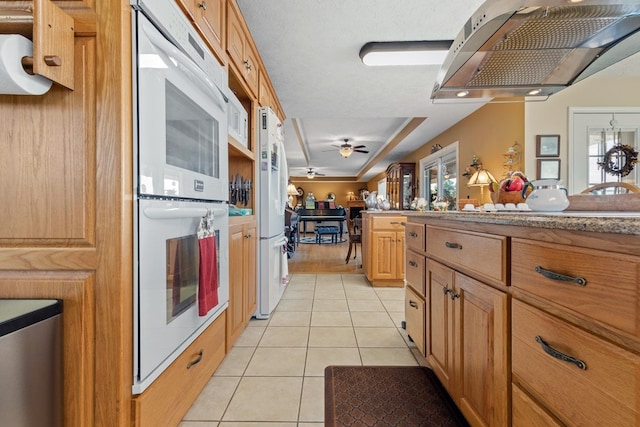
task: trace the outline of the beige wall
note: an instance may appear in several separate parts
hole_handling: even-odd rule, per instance
[[[366,187],[365,183],[341,181],[324,181],[317,178],[312,180],[304,178],[305,179],[292,179],[291,181],[297,188],[300,187],[305,191],[304,199],[309,192],[313,192],[316,201],[324,201],[329,193],[334,193],[336,197],[336,206],[341,205],[345,208],[348,198],[348,192],[352,191],[355,196],[359,198],[359,190]],[[304,204],[304,200],[298,197],[298,204]]]
[[[470,188],[466,186],[467,178],[460,176],[471,162],[474,154],[478,156],[485,167],[499,180],[505,170],[502,165],[504,158],[503,153],[516,142],[524,147],[524,102],[509,102],[507,103],[497,103],[485,105],[424,145],[413,153],[402,160],[404,162],[415,162],[418,169],[420,159],[430,155],[432,146],[439,144],[444,147],[454,142],[459,141],[459,167],[460,185],[458,190],[459,200],[468,197],[480,199],[480,190],[476,188]],[[366,183],[369,188],[376,189],[378,180],[384,177],[382,173]],[[488,194],[484,197],[488,199]]]
[[[595,75],[575,85],[553,95],[546,102],[531,102],[525,103],[525,171],[528,176],[535,179],[536,167],[536,134],[556,134],[560,135],[561,178],[565,184],[569,182],[568,177],[568,162],[569,112],[570,107],[640,107],[640,78],[608,78]]]

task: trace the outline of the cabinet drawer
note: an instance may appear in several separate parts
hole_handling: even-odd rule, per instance
[[[411,285],[416,290],[422,295],[425,296],[425,258],[426,257],[409,249],[406,252],[405,277],[407,284]]]
[[[454,268],[458,268],[472,276],[479,276],[507,285],[507,238],[503,236],[498,236],[480,233],[466,232],[430,226],[426,226],[426,251],[427,255],[443,262]]]
[[[512,243],[513,262],[512,271],[512,286],[551,301],[573,311],[580,317],[585,317],[634,335],[640,337],[638,321],[640,317],[640,268],[640,259],[633,256],[556,244],[537,242],[513,238]],[[571,278],[581,278],[585,283],[580,284],[553,276],[554,273]]]
[[[380,230],[404,231],[402,223],[406,221],[406,217],[402,216],[391,216],[382,215],[378,216],[372,216],[372,227],[374,231]]]
[[[135,427],[153,427],[163,425],[177,425],[195,400],[225,356],[225,315],[223,312],[144,392],[133,399],[134,423]],[[199,363],[191,364],[199,359]]]
[[[407,248],[415,249],[418,252],[425,252],[425,225],[421,224],[407,223],[405,227],[405,239]]]
[[[542,427],[561,427],[561,425],[520,388],[514,384],[512,386],[512,427],[527,427],[531,426]]]
[[[405,310],[406,330],[409,335],[422,355],[425,356],[425,302],[423,298],[416,294],[412,288],[406,286],[405,291]]]
[[[634,426],[640,417],[640,409],[638,405],[640,381],[640,357],[565,322],[517,300],[512,300],[512,363],[513,381],[529,392],[556,417],[568,426]],[[573,358],[576,362],[562,360],[547,353],[536,339],[542,339],[549,347],[548,352],[556,351]],[[580,368],[577,361],[583,361],[585,370]]]

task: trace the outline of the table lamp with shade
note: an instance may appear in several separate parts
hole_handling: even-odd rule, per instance
[[[294,203],[294,196],[297,197],[298,195],[298,191],[294,184],[290,183],[289,183],[287,187],[288,203],[289,207],[292,208],[295,206]]]
[[[484,203],[484,187],[488,186],[492,183],[497,181],[493,175],[487,170],[482,168],[481,164],[477,171],[472,175],[467,184],[467,186],[472,187],[480,187],[481,195],[480,199],[480,203]]]

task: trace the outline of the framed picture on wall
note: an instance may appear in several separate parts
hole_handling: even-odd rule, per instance
[[[536,135],[536,157],[559,157],[560,153],[559,149],[560,139],[560,135]]]
[[[537,179],[560,179],[560,159],[537,159]]]

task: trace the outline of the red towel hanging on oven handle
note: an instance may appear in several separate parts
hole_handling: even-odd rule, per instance
[[[211,226],[213,222],[213,215],[212,211],[208,210],[207,215],[201,219],[197,234],[198,236],[200,258],[199,267],[198,302],[198,312],[199,316],[204,316],[213,308],[218,305],[218,261],[215,233]]]

